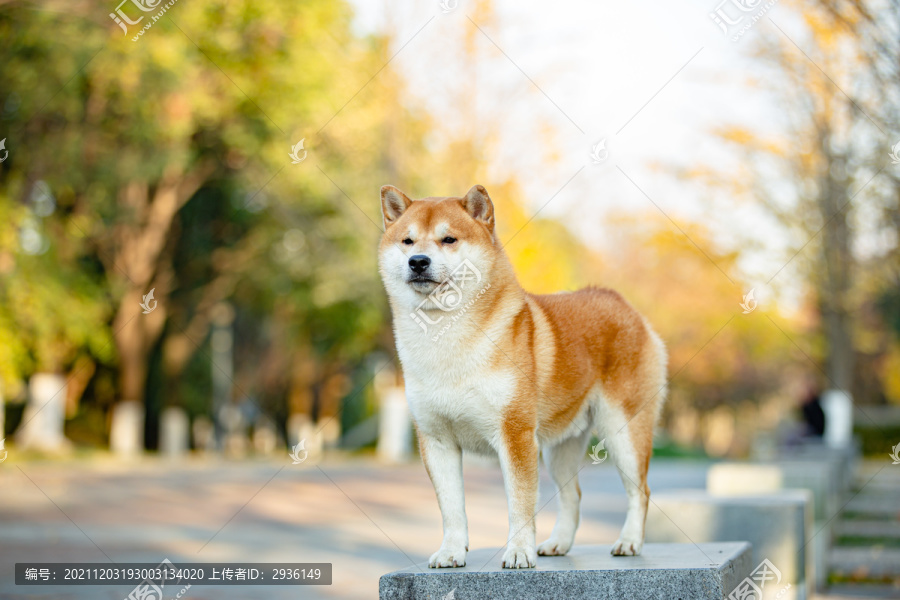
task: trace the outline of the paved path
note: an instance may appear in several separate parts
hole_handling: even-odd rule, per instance
[[[132,586],[104,586],[17,588],[12,580],[13,566],[16,561],[64,562],[159,562],[164,558],[178,562],[333,562],[333,585],[325,587],[193,587],[184,595],[185,600],[376,598],[379,575],[427,559],[441,542],[440,516],[431,485],[421,464],[387,467],[362,459],[332,459],[320,464],[280,462],[240,462],[186,460],[175,465],[150,458],[130,465],[106,460],[90,462],[16,463],[12,456],[0,468],[0,599],[122,600]],[[580,474],[584,494],[583,517],[576,544],[612,544],[624,519],[626,496],[611,464],[587,465]],[[466,466],[466,488],[471,547],[498,547],[504,543],[508,521],[499,467],[472,464]],[[706,463],[656,460],[651,465],[650,487],[655,490],[705,486]],[[539,540],[550,534],[556,509],[552,482],[542,473],[541,504],[548,503],[537,518]]]

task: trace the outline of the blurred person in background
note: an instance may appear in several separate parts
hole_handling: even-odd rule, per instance
[[[797,383],[792,394],[797,400],[797,409],[796,413],[799,417],[799,421],[788,431],[785,441],[786,447],[798,446],[807,441],[820,441],[824,434],[826,418],[821,402],[821,388],[812,376],[808,376]]]
[[[806,385],[805,392],[801,399],[800,409],[802,414],[804,429],[802,433],[803,437],[813,437],[820,438],[824,435],[825,427],[825,414],[820,401],[820,390],[818,385],[814,382],[810,382]]]

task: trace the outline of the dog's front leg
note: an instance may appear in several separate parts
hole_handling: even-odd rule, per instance
[[[430,557],[429,567],[465,567],[468,548],[467,520],[465,512],[464,491],[462,472],[462,451],[455,442],[427,436],[419,432],[420,453],[435,490],[443,522],[443,539],[440,549]]]
[[[538,461],[539,449],[533,428],[519,427],[508,423],[501,436],[501,444],[499,455],[507,495],[509,515],[509,528],[508,545],[502,560],[502,567],[507,568],[520,568],[535,567],[537,558],[535,536],[535,518],[538,484]]]

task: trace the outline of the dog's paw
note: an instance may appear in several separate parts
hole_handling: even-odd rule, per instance
[[[433,554],[429,560],[429,567],[434,568],[463,567],[466,563],[466,557],[467,551],[466,547],[452,548],[442,546],[437,552]]]
[[[635,556],[640,555],[642,549],[643,541],[641,540],[622,537],[617,540],[613,546],[611,552],[612,556]]]
[[[537,554],[544,556],[563,556],[571,549],[572,541],[564,542],[552,536],[537,547]]]
[[[509,546],[503,555],[502,564],[502,568],[532,568],[536,566],[537,558],[537,553],[533,547],[527,547]]]

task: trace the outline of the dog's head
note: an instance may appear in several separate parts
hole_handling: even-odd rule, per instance
[[[494,207],[484,187],[476,185],[463,197],[427,198],[415,201],[393,186],[388,185],[381,188],[381,202],[385,231],[379,247],[379,266],[386,289],[391,299],[405,308],[446,309],[441,303],[442,297],[455,301],[462,300],[471,293],[476,293],[489,275],[487,270],[499,248],[494,233]]]

